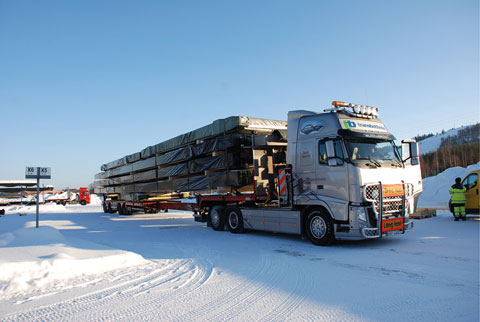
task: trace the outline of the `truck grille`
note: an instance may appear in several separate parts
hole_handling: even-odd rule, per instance
[[[402,203],[403,195],[399,195],[397,196],[383,196],[383,204],[382,211],[383,217],[388,217],[394,214],[400,214],[403,209]],[[364,197],[366,201],[372,202],[374,211],[378,219],[379,208],[380,202],[379,198],[380,194],[379,192],[380,184],[369,184],[364,187]],[[404,185],[406,196],[413,194],[413,184],[406,184]]]

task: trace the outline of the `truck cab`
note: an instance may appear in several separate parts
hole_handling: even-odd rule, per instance
[[[332,229],[335,239],[354,239],[377,238],[394,233],[402,233],[412,228],[414,223],[408,217],[415,211],[415,202],[422,190],[422,186],[417,142],[405,140],[400,154],[394,142],[395,138],[378,118],[378,108],[335,101],[332,108],[320,113],[305,111],[291,111],[288,115],[287,140],[287,163],[292,166],[293,198],[293,206],[302,210],[309,219],[305,220],[306,231],[313,243],[325,243],[325,233]],[[308,213],[313,211],[320,215],[314,216]]]
[[[90,195],[87,187],[82,187],[79,189],[78,196],[78,202],[82,205],[90,204]]]

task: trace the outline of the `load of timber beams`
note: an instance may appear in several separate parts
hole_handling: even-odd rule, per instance
[[[208,125],[146,148],[140,151],[102,165],[100,173],[96,174],[93,189],[96,194],[117,194],[121,200],[136,200],[157,194],[165,194],[175,192],[200,192],[204,193],[241,191],[251,189],[254,158],[252,148],[254,136],[263,136],[269,140],[285,142],[287,122],[238,116],[233,116],[223,119],[219,119]]]

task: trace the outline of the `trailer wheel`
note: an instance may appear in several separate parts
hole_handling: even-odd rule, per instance
[[[231,206],[226,209],[225,214],[226,219],[227,223],[227,226],[230,232],[235,233],[242,233],[244,232],[244,228],[243,217],[240,209],[236,206]]]
[[[108,211],[107,205],[106,202],[103,202],[102,205],[104,213],[107,213]]]
[[[306,230],[308,237],[313,244],[323,246],[327,246],[332,244],[335,240],[333,223],[331,218],[327,211],[320,209],[313,209],[308,213],[306,221]]]
[[[87,205],[86,200],[81,200],[80,203],[82,206],[86,205],[86,203]]]
[[[129,207],[124,203],[122,207],[123,211],[123,214],[126,215],[132,215],[132,209]]]
[[[223,206],[218,205],[212,207],[209,213],[208,219],[211,227],[216,231],[220,231],[224,230],[225,222],[225,214],[224,216],[225,211],[225,207]]]

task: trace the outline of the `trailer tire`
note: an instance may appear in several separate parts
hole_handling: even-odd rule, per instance
[[[316,245],[323,246],[327,246],[332,244],[335,240],[334,231],[334,227],[333,222],[329,214],[326,210],[319,208],[315,208],[310,211],[307,215],[305,228],[306,228],[307,235],[311,242]]]
[[[218,205],[212,207],[209,213],[208,220],[210,225],[214,230],[218,231],[222,231],[224,230],[225,222],[225,207],[220,205]]]
[[[106,202],[103,202],[102,205],[104,214],[105,213],[109,212],[108,211],[107,205]]]
[[[132,213],[133,213],[131,208],[126,205],[126,203],[123,203],[122,209],[123,211],[123,215],[132,215]]]
[[[83,207],[84,206],[87,204],[86,200],[81,200],[80,203]]]
[[[230,232],[235,233],[243,233],[244,229],[243,216],[240,209],[236,206],[230,206],[232,207],[227,207],[225,211],[225,216],[227,224],[227,226]]]

